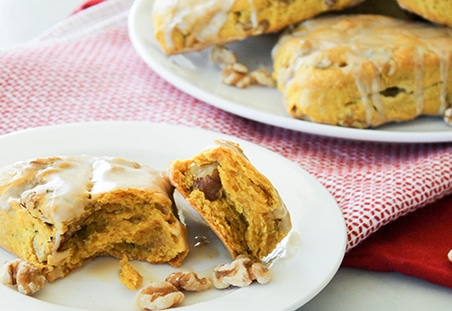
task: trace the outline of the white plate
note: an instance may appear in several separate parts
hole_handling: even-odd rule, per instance
[[[246,89],[240,89],[225,85],[220,80],[220,70],[209,61],[209,48],[203,51],[168,57],[163,53],[153,35],[153,26],[151,20],[151,10],[154,0],[136,0],[133,5],[129,14],[129,34],[133,45],[141,57],[156,73],[179,89],[209,104],[234,114],[260,122],[298,131],[326,136],[369,141],[394,142],[406,143],[411,142],[452,142],[452,127],[447,125],[441,118],[423,117],[411,122],[386,125],[376,129],[355,129],[319,124],[291,118],[283,108],[281,94],[275,88],[253,87]],[[237,53],[240,61],[252,68],[256,68],[262,65],[272,71],[272,63],[270,52],[276,40],[276,35],[254,37],[229,46]]]
[[[268,285],[253,285],[246,288],[230,290],[211,290],[205,293],[189,294],[180,310],[294,310],[314,297],[334,276],[343,258],[346,242],[346,230],[342,214],[334,199],[318,181],[298,166],[279,155],[256,145],[237,138],[203,130],[172,125],[138,122],[93,122],[44,127],[13,133],[0,137],[0,148],[3,152],[0,161],[1,167],[14,162],[40,156],[85,154],[115,156],[123,157],[151,165],[155,168],[164,170],[172,159],[190,157],[207,147],[216,139],[229,139],[239,143],[252,163],[268,177],[280,193],[292,216],[293,228],[289,245],[289,256],[276,262],[271,268],[273,279]],[[95,260],[63,279],[47,285],[35,298],[22,295],[0,284],[0,300],[5,310],[27,310],[42,311],[62,310],[62,306],[72,309],[79,308],[95,310],[122,311],[135,310],[134,293],[119,283],[118,272],[119,265],[117,259],[101,258]],[[201,274],[209,272],[218,263],[230,261],[230,257],[220,242],[214,238],[211,232],[202,227],[189,227],[191,245],[196,234],[208,235],[211,242],[207,249],[192,249],[182,268],[193,269]],[[162,279],[174,270],[166,265],[155,265],[133,262],[146,278]],[[10,254],[0,249],[0,263],[14,257]]]

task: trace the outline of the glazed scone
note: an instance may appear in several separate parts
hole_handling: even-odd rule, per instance
[[[224,44],[260,34],[276,32],[291,24],[310,18],[323,12],[338,10],[357,4],[363,0],[222,0],[191,0],[187,1],[165,0],[155,0],[152,15],[155,37],[166,54],[173,54],[202,49],[215,44]]]
[[[452,30],[445,27],[437,27],[427,23],[408,21],[377,15],[335,15],[315,18],[301,23],[291,31],[282,35],[272,52],[274,63],[274,75],[278,88],[282,92],[284,103],[289,114],[296,118],[326,124],[360,128],[376,127],[389,122],[398,122],[411,120],[421,115],[441,116],[452,103]]]
[[[452,1],[422,0],[397,0],[400,7],[408,11],[416,14],[432,22],[452,27]]]
[[[280,243],[288,234],[291,229],[290,215],[277,191],[268,179],[259,172],[248,160],[239,146],[231,142],[219,141],[213,146],[208,148],[189,159],[173,161],[169,167],[169,174],[170,180],[177,190],[198,213],[223,242],[233,258],[244,255],[254,259],[263,260],[275,250]]]
[[[185,225],[181,223],[176,215],[171,195],[173,189],[167,177],[150,167],[119,158],[80,156],[39,158],[15,163],[0,170],[0,245],[40,270],[49,282],[63,277],[91,258],[103,255],[147,261],[151,263],[168,263],[174,266],[179,266],[188,252],[188,247]]]

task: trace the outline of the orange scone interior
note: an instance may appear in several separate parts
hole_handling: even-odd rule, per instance
[[[169,263],[174,266],[179,266],[188,252],[185,226],[179,221],[171,198],[172,188],[166,176],[151,168],[132,161],[117,158],[80,156],[42,158],[15,163],[0,170],[0,245],[39,269],[49,282],[62,277],[83,264],[86,260],[103,255],[147,261],[151,263]]]
[[[213,147],[201,152],[190,159],[173,161],[170,165],[169,170],[170,181],[181,194],[220,238],[233,257],[244,255],[261,260],[268,256],[288,234],[291,229],[290,215],[277,191],[269,180],[249,162],[238,145],[222,141]]]

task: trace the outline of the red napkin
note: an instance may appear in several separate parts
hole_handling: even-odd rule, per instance
[[[396,271],[408,275],[418,277],[443,286],[452,287],[452,265],[447,256],[452,247],[452,195],[436,202],[398,219],[381,228],[347,253],[343,262],[343,266],[354,267],[378,271]]]

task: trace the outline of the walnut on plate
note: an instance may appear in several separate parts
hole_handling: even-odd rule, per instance
[[[237,56],[236,55],[233,51],[229,50],[226,46],[222,45],[217,45],[212,48],[212,49],[210,53],[210,58],[213,63],[217,65],[221,68],[225,68],[226,66],[234,64],[238,62]]]
[[[30,264],[23,260],[19,259],[15,259],[6,263],[5,264],[0,272],[0,282],[15,289],[23,294],[30,295],[42,289],[47,282],[45,277],[38,268]]]
[[[258,69],[253,71],[249,74],[253,81],[258,84],[264,86],[271,87],[275,87],[276,83],[271,74],[266,70],[262,69]]]
[[[174,286],[170,283],[165,281],[161,282],[153,281],[139,291],[136,296],[136,303],[138,307],[142,310],[162,310],[170,308],[176,306],[184,301],[185,295]]]
[[[245,256],[239,256],[229,264],[221,264],[214,269],[212,278],[214,287],[218,289],[222,289],[230,287],[230,286],[243,287],[249,286],[254,280],[261,284],[265,284],[269,282],[271,278],[271,275],[269,269],[259,262],[255,262]]]
[[[248,68],[244,65],[240,63],[235,63],[225,67],[221,75],[222,77],[222,82],[228,85],[235,86],[239,88],[245,88],[249,86],[253,83],[253,79],[248,73]]]
[[[239,62],[235,53],[223,45],[217,45],[212,48],[210,55],[211,60],[222,69],[221,77],[224,84],[235,86],[239,88],[246,88],[252,85],[258,84],[259,85],[271,87],[275,87],[275,81],[270,73],[264,69],[259,69],[249,72],[247,66]]]
[[[165,280],[173,285],[178,289],[182,291],[190,291],[197,292],[207,290],[213,287],[212,282],[209,278],[200,278],[195,272],[185,271],[178,271],[180,272],[175,272],[169,275]]]

